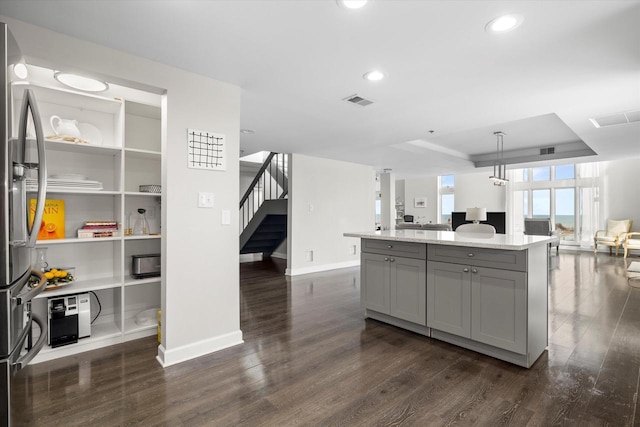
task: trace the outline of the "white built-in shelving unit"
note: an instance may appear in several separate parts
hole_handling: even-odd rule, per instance
[[[45,136],[54,134],[48,119],[54,115],[92,125],[100,131],[102,142],[75,143],[46,139],[48,175],[63,174],[77,174],[102,183],[103,190],[62,190],[49,188],[46,199],[62,199],[65,203],[65,237],[60,239],[37,241],[37,247],[47,247],[47,260],[50,267],[72,268],[76,281],[56,289],[43,292],[32,303],[34,311],[47,319],[47,300],[56,296],[91,292],[91,316],[95,319],[91,329],[91,337],[80,339],[78,343],[55,348],[46,346],[33,362],[44,361],[142,337],[156,334],[157,325],[136,325],[135,316],[142,311],[161,307],[161,277],[136,279],[131,276],[132,255],[161,253],[161,233],[160,226],[161,194],[139,192],[139,185],[161,184],[162,167],[161,122],[161,95],[114,85],[107,92],[99,94],[86,93],[65,88],[54,80],[52,70],[29,66],[30,78],[12,83],[13,130],[17,133],[18,114],[25,89],[32,89],[36,97]],[[114,220],[121,224],[121,231],[135,220],[138,208],[146,209],[152,235],[145,236],[123,236],[105,238],[77,239],[77,231],[87,220]],[[102,306],[99,316],[97,298]],[[30,198],[35,198],[35,193],[29,193]]]

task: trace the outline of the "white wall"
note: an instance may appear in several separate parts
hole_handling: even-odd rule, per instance
[[[414,221],[424,223],[438,223],[438,191],[437,176],[428,176],[419,178],[405,179],[404,183],[405,215],[414,215]],[[414,199],[418,197],[426,197],[427,203],[426,208],[415,208]]]
[[[81,70],[102,75],[109,81],[126,84],[123,80],[145,84],[167,90],[162,119],[167,126],[163,136],[164,160],[162,225],[163,235],[163,342],[159,349],[159,360],[168,365],[242,342],[239,320],[238,222],[239,182],[238,170],[240,91],[238,87],[66,36],[8,18],[1,17],[9,26],[29,63],[61,69]],[[228,163],[226,172],[212,172],[187,168],[186,134],[188,127],[226,134]],[[197,209],[197,194],[200,190],[215,193],[215,207],[211,209]],[[231,225],[220,225],[221,210],[231,210]]]
[[[483,207],[490,211],[497,211],[501,212],[506,210],[506,186],[494,186],[492,182],[489,178],[490,173],[486,172],[477,172],[479,173],[455,174],[455,194],[454,201],[455,211],[465,212],[468,207]]]
[[[360,239],[343,237],[343,232],[368,231],[374,230],[375,220],[374,192],[375,184],[375,173],[372,167],[362,165],[313,157],[292,153],[289,171],[289,208],[288,239],[289,257],[287,261],[287,275],[296,275],[358,265],[360,258]],[[309,251],[313,251],[313,261],[306,259]],[[355,245],[355,254],[352,250]]]
[[[640,180],[638,177],[638,170],[640,167],[640,157],[632,158],[607,162],[605,176],[605,218],[601,218],[601,227],[605,228],[607,219],[631,219],[633,222],[632,230],[636,231],[640,231]]]

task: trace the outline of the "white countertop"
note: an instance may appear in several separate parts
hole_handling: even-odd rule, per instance
[[[400,230],[394,230],[344,233],[344,236],[371,239],[447,245],[512,250],[521,250],[540,245],[544,245],[558,240],[558,237],[538,236],[519,234],[508,235],[506,234],[496,234],[490,237],[482,237],[482,234],[447,231],[421,230],[404,229]]]

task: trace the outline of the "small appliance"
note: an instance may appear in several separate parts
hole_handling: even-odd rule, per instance
[[[83,338],[91,336],[91,322],[90,301],[90,297],[89,293],[77,294],[78,300],[78,338]]]
[[[48,342],[51,347],[57,347],[78,342],[78,299],[76,295],[70,296],[61,296],[48,299],[48,332],[49,330]]]
[[[156,277],[161,275],[161,254],[141,254],[139,255],[132,255],[132,261],[131,276],[137,279],[152,277]]]

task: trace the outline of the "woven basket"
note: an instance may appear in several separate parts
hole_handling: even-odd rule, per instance
[[[151,193],[161,193],[161,185],[141,185],[139,186],[139,190],[140,192]]]

